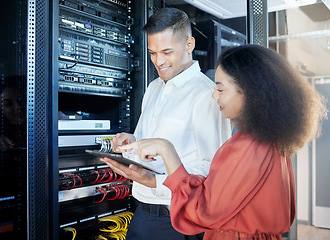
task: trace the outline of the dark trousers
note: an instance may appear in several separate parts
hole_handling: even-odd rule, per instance
[[[199,240],[203,239],[203,234],[196,235],[192,236],[187,236],[178,232],[173,228],[171,223],[170,216],[168,215],[149,213],[143,210],[142,209],[141,204],[138,204],[130,223],[127,234],[126,240],[149,240],[153,239],[162,240]]]

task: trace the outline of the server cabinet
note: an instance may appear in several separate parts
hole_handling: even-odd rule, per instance
[[[112,233],[99,230],[114,226],[110,216],[128,220],[132,206],[130,202],[130,181],[114,173],[97,159],[85,153],[86,149],[100,149],[115,134],[122,131],[133,132],[136,123],[145,86],[143,73],[145,42],[140,30],[145,22],[144,4],[123,0],[76,0],[60,1],[33,0],[25,1],[5,1],[1,11],[2,28],[0,33],[1,45],[0,61],[1,87],[1,113],[0,190],[0,239],[71,239],[75,236],[79,239],[111,238]],[[140,9],[135,10],[137,3]]]
[[[196,40],[196,46],[194,52],[194,59],[198,60],[200,64],[201,70],[206,74],[214,81],[215,76],[215,72],[217,65],[217,60],[222,51],[227,47],[237,46],[246,44],[246,36],[238,31],[219,22],[212,19],[208,20],[196,22],[193,26],[193,35]]]
[[[55,51],[54,78],[58,91],[58,110],[57,114],[58,124],[58,204],[59,213],[58,218],[59,239],[71,239],[75,236],[80,239],[102,239],[123,238],[132,212],[131,189],[131,182],[114,172],[97,158],[85,152],[86,149],[108,151],[110,146],[110,140],[117,132],[132,132],[134,128],[132,109],[133,92],[138,75],[135,66],[139,65],[139,54],[135,54],[134,46],[143,48],[135,45],[135,37],[139,38],[138,34],[132,35],[133,28],[142,28],[134,24],[141,21],[133,16],[134,8],[134,1],[116,0],[60,0],[54,4],[54,38],[53,47]],[[116,233],[115,228],[121,230]]]

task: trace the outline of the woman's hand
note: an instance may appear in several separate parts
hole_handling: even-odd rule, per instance
[[[132,180],[146,186],[151,188],[155,188],[156,186],[156,180],[155,176],[152,172],[147,170],[143,168],[141,168],[131,163],[128,167],[116,161],[109,158],[101,158],[100,160],[107,164],[112,170],[124,177]]]
[[[123,132],[124,133],[118,133],[112,138],[111,143],[111,148],[112,148],[114,152],[119,152],[121,153],[127,151],[131,151],[129,150],[120,150],[120,148],[119,147],[123,145],[129,144],[135,141],[135,137],[131,134]]]
[[[173,173],[182,163],[175,149],[175,148],[171,142],[165,139],[155,138],[150,139],[145,139],[141,140],[119,147],[119,149],[134,149],[132,148],[138,149],[134,153],[139,156],[141,160],[148,162],[153,161],[155,156],[160,156],[163,158],[168,174],[169,175]]]

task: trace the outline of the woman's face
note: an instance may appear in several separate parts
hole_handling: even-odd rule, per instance
[[[241,89],[237,87],[237,85],[233,83],[232,77],[224,72],[219,66],[216,71],[215,78],[216,88],[212,95],[212,96],[217,102],[220,107],[220,110],[225,118],[235,119],[239,117],[244,105],[244,95]]]
[[[1,109],[3,113],[8,119],[11,124],[18,124],[24,121],[25,117],[24,113],[21,110],[17,100],[17,94],[14,88],[11,87],[9,88],[4,89],[0,96],[1,98],[2,103],[2,107]]]

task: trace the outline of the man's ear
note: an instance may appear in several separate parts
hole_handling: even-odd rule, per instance
[[[193,49],[194,51],[195,45],[195,38],[193,37],[189,37],[186,42],[186,49],[187,53],[190,53],[188,54],[192,53]]]

